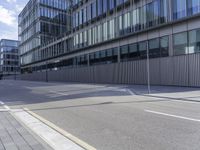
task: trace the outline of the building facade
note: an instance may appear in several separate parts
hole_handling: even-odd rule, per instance
[[[71,18],[70,25],[71,32],[68,32],[63,36],[58,39],[54,39],[40,46],[36,56],[36,51],[32,51],[25,56],[21,58],[22,69],[22,73],[30,73],[55,70],[70,69],[81,70],[91,68],[95,68],[99,69],[103,72],[110,67],[111,73],[114,78],[121,78],[117,81],[112,83],[122,83],[145,84],[147,80],[146,71],[148,67],[146,63],[147,58],[150,58],[150,72],[152,84],[165,85],[179,85],[194,86],[191,83],[195,82],[195,86],[200,85],[198,76],[199,70],[200,32],[200,0],[109,0],[75,0],[71,1],[69,10]],[[119,72],[114,72],[113,66],[120,68]],[[92,76],[96,79],[102,77],[93,73]],[[81,75],[90,77],[90,71],[84,71],[88,73]],[[73,81],[83,81],[77,77]],[[87,77],[82,80],[86,80],[90,81]],[[176,79],[181,81],[176,84]],[[35,56],[35,59],[28,58]],[[77,73],[73,76],[79,76]],[[138,76],[142,77],[140,80]]]
[[[4,39],[0,40],[0,77],[11,75],[18,75],[20,72],[19,55],[19,51],[18,48],[19,42],[14,40],[11,40]]]
[[[69,5],[66,0],[30,0],[28,3],[19,15],[18,18],[18,26],[20,45],[19,44],[20,49],[21,61],[22,64],[26,63],[30,63],[37,60],[40,56],[39,47],[51,40],[57,38],[68,31],[69,31],[70,27],[68,23],[70,23],[67,19],[69,16],[67,10],[69,6]]]

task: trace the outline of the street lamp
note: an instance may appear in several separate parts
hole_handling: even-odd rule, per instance
[[[147,38],[147,61],[146,59],[147,63],[147,82],[148,90],[148,94],[152,93],[151,92],[150,79],[150,72],[149,59],[149,42]]]
[[[48,65],[46,60],[46,70],[45,68],[46,72],[46,82],[48,82]]]

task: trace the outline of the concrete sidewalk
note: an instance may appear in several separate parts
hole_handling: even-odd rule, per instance
[[[0,150],[50,150],[51,148],[44,142],[30,132],[23,126],[7,111],[1,111],[0,114]]]

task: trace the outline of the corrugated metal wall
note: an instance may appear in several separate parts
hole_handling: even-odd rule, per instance
[[[101,83],[127,84],[147,84],[147,67],[146,60],[137,60],[139,61],[134,61],[112,64],[100,65],[88,67],[70,68],[54,71],[48,71],[48,81],[73,82]],[[162,58],[150,59],[150,80],[151,84],[156,85],[165,85],[188,86],[200,86],[200,54],[193,54],[189,55],[186,55],[170,57]],[[46,81],[46,72],[37,72],[37,73],[21,75],[21,79],[23,80]]]

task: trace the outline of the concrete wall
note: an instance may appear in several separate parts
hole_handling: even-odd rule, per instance
[[[88,67],[70,68],[66,68],[61,70],[53,71],[48,71],[48,81],[70,82],[74,82],[97,83],[103,83],[126,84],[147,84],[147,67],[146,60],[138,60],[136,61],[125,62],[113,64],[100,65]],[[150,80],[151,84],[156,85],[166,85],[185,86],[200,87],[200,54],[193,54],[189,55],[186,55],[170,57],[162,58],[150,59]],[[32,74],[25,74],[20,76],[21,80],[42,81],[46,81],[46,72],[36,72]]]

